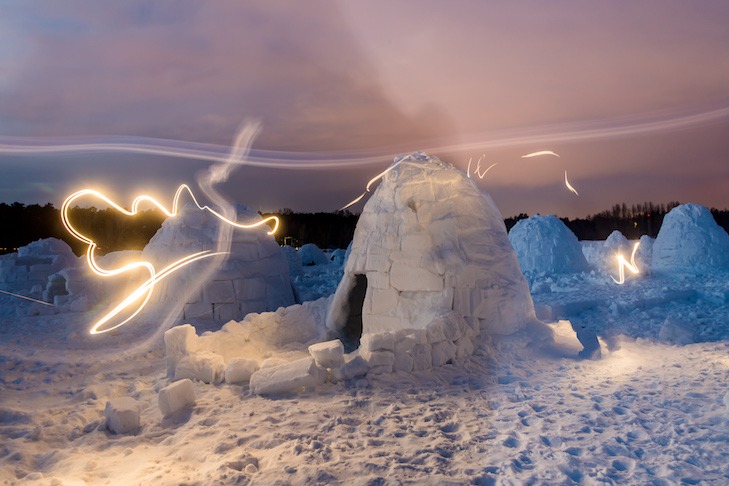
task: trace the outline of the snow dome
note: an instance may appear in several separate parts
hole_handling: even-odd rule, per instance
[[[207,278],[200,282],[201,273],[209,262],[203,261],[188,266],[177,272],[173,278],[165,279],[156,286],[152,298],[157,302],[175,303],[184,298],[183,319],[195,318],[212,319],[218,322],[226,322],[253,312],[263,312],[294,304],[294,295],[291,284],[287,258],[272,236],[267,234],[268,227],[264,225],[255,228],[243,230],[237,229],[233,231],[229,257]],[[153,262],[158,269],[186,255],[205,250],[215,250],[220,222],[215,216],[191,204],[182,209],[176,217],[167,219],[143,251],[143,259]],[[237,220],[248,223],[260,221],[260,215],[249,209],[239,205]]]
[[[514,248],[521,269],[524,273],[549,274],[562,274],[583,272],[590,269],[583,253],[582,248],[576,236],[560,219],[553,215],[540,216],[536,215],[529,218],[518,221],[508,234],[509,239]]]
[[[720,268],[724,269],[729,267],[729,236],[716,222],[708,209],[699,205],[690,203],[677,206],[665,216],[660,230],[653,245],[652,263],[654,269],[663,270],[705,270],[715,268]]]
[[[436,158],[419,152],[398,159],[364,208],[356,228],[351,252],[328,315],[327,326],[344,334],[377,334],[408,329],[429,329],[435,324],[474,331],[505,335],[513,334],[535,320],[534,308],[527,283],[522,274],[499,211],[491,199],[460,171]]]

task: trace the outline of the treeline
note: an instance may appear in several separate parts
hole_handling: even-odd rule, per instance
[[[142,211],[133,218],[124,215],[113,209],[103,209],[74,207],[69,210],[69,219],[76,229],[96,242],[101,253],[105,253],[126,249],[142,249],[161,226],[164,217],[159,211],[151,210]],[[0,253],[15,252],[17,248],[39,239],[53,237],[64,240],[78,256],[86,250],[86,245],[71,235],[63,225],[59,210],[49,203],[43,206],[35,204],[27,205],[16,203],[10,204],[0,203]]]
[[[146,210],[131,218],[111,209],[84,208],[74,207],[68,213],[75,228],[98,243],[100,252],[105,253],[127,249],[142,249],[157,231],[164,220],[163,214],[155,210]],[[52,237],[66,241],[78,256],[86,250],[85,245],[76,239],[63,227],[59,210],[50,203],[42,206],[36,204],[26,205],[17,202],[10,204],[0,203],[0,253],[12,252],[38,239]],[[617,204],[610,209],[582,219],[561,219],[582,240],[605,240],[613,230],[620,230],[628,239],[636,239],[643,235],[656,236],[661,226],[665,214],[680,203],[657,204],[647,202],[635,205]],[[312,242],[321,248],[345,248],[353,238],[358,215],[345,211],[334,213],[296,213],[290,209],[284,209],[274,213],[262,214],[266,216],[272,214],[280,217],[281,227],[276,236],[278,243],[297,246]],[[719,225],[729,232],[729,211],[711,208],[711,212]],[[507,229],[529,215],[522,214],[504,219]]]
[[[352,240],[359,215],[346,211],[341,211],[334,213],[296,213],[290,209],[286,208],[274,213],[263,214],[264,217],[271,215],[279,216],[280,228],[275,237],[280,245],[287,244],[298,246],[308,243],[313,243],[323,249],[346,248]]]

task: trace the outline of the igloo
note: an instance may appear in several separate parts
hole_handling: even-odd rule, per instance
[[[64,241],[54,238],[47,238],[38,240],[18,249],[18,252],[0,256],[0,284],[4,289],[47,302],[61,305],[69,295],[66,278],[57,272],[65,268],[75,266],[78,260],[69,246]]]
[[[514,248],[521,269],[524,273],[543,274],[560,274],[577,273],[589,270],[589,266],[582,251],[582,247],[574,234],[560,219],[553,215],[540,216],[536,215],[529,218],[518,221],[508,234],[509,239]]]
[[[249,313],[269,311],[294,304],[295,300],[290,278],[287,258],[273,237],[267,234],[268,227],[263,225],[252,229],[235,229],[232,233],[229,254],[222,264],[201,282],[201,273],[206,261],[196,262],[175,273],[174,277],[163,280],[156,286],[152,297],[155,302],[182,306],[182,318],[187,319],[197,318],[214,320],[221,323],[240,318]],[[202,211],[194,205],[186,205],[176,217],[167,219],[142,252],[142,259],[153,263],[158,269],[178,259],[196,252],[216,249],[220,220],[207,211]],[[260,215],[249,209],[239,205],[237,220],[248,223],[260,221]]]
[[[655,270],[701,271],[713,269],[725,269],[729,267],[729,236],[716,222],[708,209],[700,205],[688,203],[680,205],[671,210],[664,218],[662,225],[653,245],[652,256],[652,265]]]
[[[475,336],[483,332],[496,335],[513,335],[536,321],[532,299],[510,242],[500,213],[489,196],[483,192],[462,172],[432,156],[420,152],[398,158],[364,208],[357,225],[350,254],[327,317],[327,327],[348,339],[356,340],[358,336],[394,334],[396,347],[399,336],[407,336],[412,331],[410,337],[419,345],[431,345],[432,365],[442,364],[442,355],[467,354],[471,346],[461,349],[461,340],[473,344]],[[395,356],[403,355],[386,339],[373,340],[362,337],[363,352],[395,351]],[[392,364],[390,358],[382,357],[385,368]]]

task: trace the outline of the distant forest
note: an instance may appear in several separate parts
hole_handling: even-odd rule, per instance
[[[142,249],[161,226],[165,216],[155,210],[142,211],[135,218],[129,218],[112,209],[83,208],[75,207],[70,210],[69,216],[79,230],[92,237],[98,244],[100,252],[105,253],[126,249]],[[43,206],[37,204],[25,205],[17,202],[12,204],[0,203],[0,253],[8,253],[37,239],[53,237],[66,241],[78,256],[85,251],[85,246],[68,233],[61,222],[60,211],[50,203]],[[635,205],[616,204],[610,209],[582,219],[561,218],[580,240],[605,240],[613,230],[620,230],[628,239],[636,239],[645,234],[655,237],[659,230],[665,214],[680,203],[657,204],[647,202]],[[289,209],[284,209],[274,213],[263,214],[279,216],[281,227],[276,237],[279,243],[297,246],[312,242],[321,248],[345,248],[353,237],[358,215],[345,211],[333,213],[297,213]],[[711,208],[711,212],[719,225],[729,232],[729,210],[719,210]],[[507,229],[529,215],[521,214],[504,219]]]

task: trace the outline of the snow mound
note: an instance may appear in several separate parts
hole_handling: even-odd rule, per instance
[[[499,211],[489,196],[483,192],[462,172],[436,158],[419,152],[397,158],[364,208],[357,225],[351,250],[327,320],[327,325],[334,331],[350,335],[387,332],[411,329],[426,329],[439,315],[453,311],[461,319],[476,319],[481,330],[488,334],[512,335],[536,319],[527,283],[522,274]]]
[[[251,229],[232,231],[228,256],[222,263],[213,259],[196,262],[176,272],[174,278],[166,279],[156,286],[152,297],[155,301],[180,306],[184,319],[198,318],[214,320],[221,323],[244,316],[249,313],[267,311],[294,304],[295,300],[289,275],[289,266],[286,256],[271,235],[267,234],[268,226],[264,225]],[[219,251],[218,240],[221,223],[215,216],[191,204],[182,209],[176,217],[167,219],[143,251],[142,257],[160,269],[181,258],[204,250]],[[249,209],[239,205],[237,220],[248,224],[260,221],[260,215]]]
[[[690,203],[677,206],[665,215],[661,228],[653,246],[652,264],[655,270],[673,270],[697,272],[713,269],[724,269],[729,268],[729,236],[716,222],[708,209],[699,205]]]
[[[329,260],[322,250],[318,248],[314,243],[310,243],[302,246],[298,251],[301,261],[304,266],[321,265],[325,265],[329,263]]]
[[[561,220],[553,215],[540,216],[536,215],[529,218],[518,221],[510,231],[508,237],[515,251],[521,270],[525,273],[548,274],[560,274],[577,273],[589,270],[589,266],[582,251],[582,248],[577,238]]]

